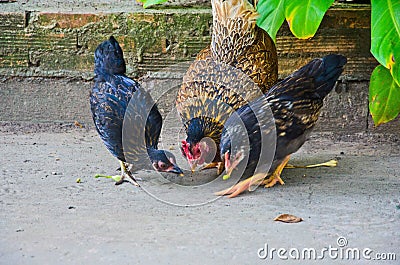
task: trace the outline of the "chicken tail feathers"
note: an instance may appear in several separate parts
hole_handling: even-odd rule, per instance
[[[316,91],[320,98],[324,98],[334,87],[337,80],[342,73],[344,66],[347,62],[347,58],[341,55],[332,54],[322,58],[322,63],[318,73],[316,73],[315,78],[315,84],[317,88]]]
[[[95,71],[96,75],[100,75],[107,74],[112,75],[117,74],[121,75],[125,74],[126,70],[126,66],[125,61],[123,56],[123,52],[120,46],[116,40],[112,35],[109,39],[100,44],[97,48],[95,52]]]
[[[224,63],[229,64],[237,59],[238,55],[242,54],[242,51],[246,49],[253,44],[256,33],[256,22],[258,14],[253,4],[246,0],[212,0],[213,26],[211,49],[213,57],[219,61]]]
[[[327,96],[334,87],[337,80],[343,71],[344,70],[344,66],[347,62],[347,58],[341,55],[332,54],[321,58],[315,59],[310,62],[277,84],[268,92],[267,96],[278,98],[282,100],[288,100],[290,101],[304,99],[311,99],[322,100]]]

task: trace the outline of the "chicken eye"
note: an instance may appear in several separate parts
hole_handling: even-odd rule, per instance
[[[159,163],[159,167],[162,169],[166,169],[167,167],[168,166],[164,163]]]

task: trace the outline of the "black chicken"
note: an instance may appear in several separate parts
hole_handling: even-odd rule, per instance
[[[140,84],[125,76],[126,68],[122,50],[115,38],[112,35],[110,38],[99,45],[95,52],[95,83],[90,96],[90,100],[92,115],[97,131],[109,151],[120,161],[121,167],[121,180],[116,183],[122,183],[125,179],[138,186],[138,184],[126,166],[133,163],[140,168],[145,168],[145,164],[149,158],[152,166],[156,171],[182,174],[182,170],[176,165],[174,156],[169,152],[157,148],[162,125],[162,118],[156,106],[152,104],[151,96],[141,88]],[[128,109],[131,109],[132,113],[139,109],[143,114],[147,114],[141,110],[150,108],[148,115],[126,115]],[[139,141],[129,142],[133,138],[137,139],[139,135],[143,135],[140,130],[145,130],[144,142],[142,146]],[[131,126],[125,126],[124,121],[124,116],[127,116]],[[128,141],[128,145],[123,144],[123,133],[124,135],[124,140]],[[127,145],[129,150],[123,150]],[[127,127],[130,131],[124,131]],[[144,155],[147,157],[138,157]]]
[[[250,148],[246,167],[241,178],[245,179],[231,188],[217,193],[217,195],[228,195],[234,197],[248,189],[253,185],[265,185],[270,188],[277,183],[284,184],[280,177],[282,171],[289,159],[290,154],[296,152],[306,141],[317,121],[324,99],[333,88],[347,61],[345,57],[340,55],[329,55],[322,58],[313,60],[282,81],[273,86],[266,95],[237,110],[238,114],[246,129],[241,137],[248,137]],[[228,177],[236,167],[244,161],[243,146],[232,146],[230,137],[239,131],[238,116],[229,119],[222,134],[220,147],[221,151],[221,157],[224,161]],[[260,153],[262,148],[260,131],[266,134],[276,133],[276,146],[271,146],[276,148],[270,169],[259,170],[257,163],[260,157]],[[270,108],[275,121],[273,122],[268,114],[268,108]],[[263,135],[268,138],[272,135]]]

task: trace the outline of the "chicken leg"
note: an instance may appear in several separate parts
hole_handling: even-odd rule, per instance
[[[213,162],[203,167],[201,170],[216,168],[217,168],[217,174],[220,175],[224,170],[224,164],[221,162]]]
[[[286,166],[289,160],[290,156],[286,156],[279,166],[276,169],[270,177],[262,182],[262,185],[265,185],[266,188],[268,188],[272,187],[278,182],[282,185],[286,184],[283,181],[280,176],[283,170]]]
[[[115,185],[119,185],[123,183],[125,181],[127,181],[134,185],[138,187],[140,187],[136,180],[131,173],[126,167],[125,163],[122,161],[120,161],[121,169],[121,175],[116,175],[112,176],[102,175],[99,174],[95,175],[95,178],[107,178],[112,179],[117,182],[115,184]]]
[[[273,187],[278,181],[282,186],[284,183],[280,176],[281,173],[288,161],[291,156],[287,156],[272,174],[269,179],[264,180],[267,174],[263,173],[259,173],[252,176],[248,178],[225,190],[215,193],[215,195],[220,196],[228,195],[229,198],[233,198],[240,194],[246,190],[249,190],[251,186],[261,184],[266,186],[264,187]]]

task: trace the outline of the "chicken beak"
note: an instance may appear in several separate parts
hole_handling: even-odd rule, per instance
[[[195,162],[190,166],[190,171],[191,169],[192,173],[196,170],[197,164],[197,162]]]
[[[242,152],[239,152],[236,156],[234,162],[230,161],[230,157],[229,153],[226,153],[225,156],[225,165],[226,173],[223,177],[223,180],[226,180],[230,178],[233,171],[239,164],[243,159],[244,157]]]
[[[193,160],[189,162],[190,164],[191,169],[192,173],[194,172],[197,167],[197,163],[198,163],[197,159],[195,160],[193,162]]]
[[[168,172],[173,173],[180,175],[181,176],[185,175],[183,173],[183,172],[178,166],[174,165],[172,169]]]
[[[235,168],[231,166],[230,157],[230,155],[227,151],[224,156],[225,168],[226,173],[223,177],[223,180],[226,180],[230,178],[233,170]]]

